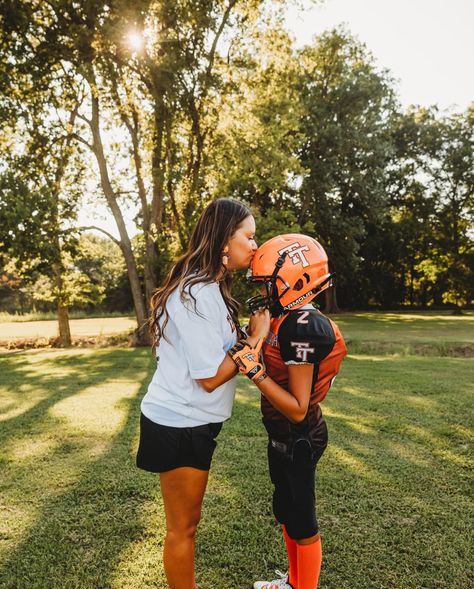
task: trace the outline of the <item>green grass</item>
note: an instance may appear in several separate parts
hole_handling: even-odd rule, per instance
[[[461,316],[455,316],[448,312],[398,313],[365,313],[338,314],[333,317],[340,327],[345,337],[350,352],[356,354],[395,354],[407,356],[412,355],[435,356],[474,357],[474,313],[468,312]]]
[[[365,313],[339,314],[334,317],[343,331],[351,353],[374,354],[384,354],[474,357],[474,312],[467,312],[461,316],[454,316],[448,312],[398,313]],[[129,316],[101,317],[88,316],[72,319],[70,323],[74,345],[103,347],[127,344],[127,333],[136,327],[135,319]],[[0,346],[5,348],[42,347],[50,345],[51,340],[57,335],[57,324],[56,320],[40,321],[20,321],[24,316],[12,321],[3,321],[0,313]],[[89,338],[96,338],[92,343]]]
[[[0,312],[0,323],[7,322],[21,322],[44,321],[57,321],[57,313],[53,311],[47,312],[35,312],[22,314],[16,313]],[[72,310],[69,314],[70,319],[98,318],[113,317],[124,317],[133,318],[133,312],[127,313],[119,312]]]
[[[458,317],[449,312],[418,312],[414,313],[406,312],[394,313],[378,312],[366,312],[342,314],[335,315],[334,318],[347,338],[356,341],[363,340],[384,343],[388,342],[411,343],[429,343],[434,341],[468,343],[474,342],[474,312],[468,311]]]
[[[48,339],[57,336],[58,328],[57,321],[32,321],[30,322],[8,322],[0,323],[0,346],[20,340],[29,339],[34,340],[40,345],[47,345]],[[108,317],[106,318],[92,318],[74,319],[70,320],[70,328],[72,337],[98,337],[107,335],[124,333],[136,327],[136,322],[133,318],[127,317]]]
[[[0,417],[1,477],[0,560],[0,587],[7,589],[119,589],[165,588],[161,558],[164,518],[157,476],[137,470],[133,465],[138,433],[139,403],[155,365],[148,351],[141,349],[73,349],[7,353],[1,356]],[[330,444],[318,467],[319,518],[323,540],[324,562],[319,589],[452,589],[472,587],[473,567],[469,536],[473,522],[472,483],[472,363],[471,359],[351,355],[323,405],[330,434]],[[257,393],[248,381],[240,380],[233,417],[220,434],[198,536],[197,564],[199,589],[246,589],[254,579],[272,576],[273,568],[285,568],[284,546],[271,513],[270,489],[265,458],[266,439],[260,422]]]

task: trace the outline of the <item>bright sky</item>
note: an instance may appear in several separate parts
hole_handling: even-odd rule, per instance
[[[309,43],[316,34],[345,22],[348,30],[366,44],[374,55],[380,67],[388,68],[398,81],[399,95],[403,105],[416,104],[424,105],[437,104],[442,108],[453,108],[463,111],[474,98],[474,35],[472,31],[474,24],[474,0],[326,0],[324,4],[315,6],[308,0],[301,1],[310,8],[303,12],[292,9],[288,14],[287,20],[288,28],[294,33],[297,46]],[[83,208],[80,215],[80,225],[99,225],[114,235],[118,235],[114,220],[106,207],[94,205]],[[130,235],[137,233],[133,220],[133,210],[125,214]]]
[[[292,10],[287,17],[288,27],[294,32],[298,45],[310,43],[313,36],[344,22],[349,31],[365,43],[374,55],[379,65],[388,68],[399,82],[399,95],[403,105],[413,104],[428,105],[436,103],[442,108],[454,107],[458,110],[464,110],[470,102],[474,101],[474,70],[473,66],[474,52],[474,0],[327,0],[321,5],[314,6],[309,0],[302,1],[311,8],[303,13]]]

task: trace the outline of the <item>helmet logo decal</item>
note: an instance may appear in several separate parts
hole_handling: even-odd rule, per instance
[[[296,242],[278,251],[278,253],[280,256],[287,251],[294,265],[300,263],[304,267],[305,267],[310,265],[304,254],[305,251],[309,251],[309,247],[306,245],[302,246],[297,242]]]
[[[288,310],[292,308],[296,305],[297,305],[309,297],[314,295],[314,291],[310,290],[305,294],[300,297],[294,301],[284,306],[284,310]]]
[[[308,353],[314,352],[315,350],[314,348],[310,348],[308,342],[290,342],[292,347],[296,347],[296,357],[304,362],[306,362]]]

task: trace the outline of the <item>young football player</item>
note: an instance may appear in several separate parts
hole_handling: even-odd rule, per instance
[[[327,445],[327,430],[320,405],[338,372],[346,351],[344,340],[336,324],[311,305],[310,301],[330,286],[332,276],[329,272],[327,255],[321,245],[313,238],[298,234],[289,234],[273,238],[258,248],[249,271],[249,280],[262,286],[262,294],[247,301],[251,310],[269,308],[272,319],[270,331],[262,348],[263,340],[255,347],[243,339],[229,353],[241,371],[255,382],[261,393],[261,406],[264,424],[269,436],[268,449],[269,472],[274,487],[273,498],[273,512],[282,529],[288,555],[289,573],[274,581],[258,581],[254,583],[254,589],[316,589],[321,567],[322,550],[316,515],[315,476],[316,466]],[[261,346],[264,362],[260,359]]]

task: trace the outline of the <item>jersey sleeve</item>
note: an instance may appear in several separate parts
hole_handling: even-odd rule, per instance
[[[172,318],[180,334],[185,356],[182,360],[188,364],[190,375],[193,379],[210,378],[216,375],[219,366],[224,359],[226,354],[221,327],[220,307],[209,287],[205,286],[193,293],[196,299],[196,308],[194,308],[194,302],[190,296],[186,297],[184,301],[179,300]]]
[[[329,320],[323,315],[315,310],[302,310],[290,311],[280,326],[278,334],[278,339],[281,356],[286,365],[299,364],[315,364],[321,362],[333,349],[336,339],[334,331]]]

